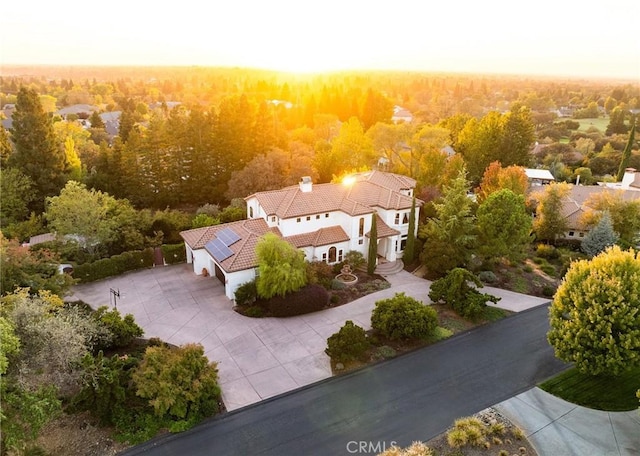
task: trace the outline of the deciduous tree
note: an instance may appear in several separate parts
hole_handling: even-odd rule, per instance
[[[640,256],[632,250],[624,251],[615,245],[590,260],[581,260],[572,263],[555,295],[550,311],[550,329],[547,336],[550,343],[554,348],[556,356],[565,361],[574,363],[580,371],[593,375],[615,375],[640,364],[640,263]]]
[[[553,242],[567,231],[568,226],[568,222],[563,210],[563,201],[570,191],[570,186],[566,183],[553,183],[545,187],[542,192],[538,193],[538,204],[536,210],[536,216],[533,223],[533,227],[538,239]]]
[[[284,296],[288,293],[299,290],[306,284],[306,264],[303,253],[290,244],[273,233],[266,233],[257,243],[256,247],[259,275],[257,281],[257,291],[259,296],[266,299],[276,296]]]

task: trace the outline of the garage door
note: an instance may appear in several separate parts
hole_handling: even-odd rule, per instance
[[[215,275],[220,281],[224,286],[225,283],[225,277],[224,273],[220,267],[216,264],[214,262],[215,274]]]

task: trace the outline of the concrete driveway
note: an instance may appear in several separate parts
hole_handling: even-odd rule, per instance
[[[196,276],[188,263],[134,272],[92,283],[74,286],[70,300],[81,300],[96,308],[110,303],[110,289],[119,290],[118,309],[122,314],[130,313],[145,331],[145,337],[158,337],[173,344],[201,343],[210,361],[217,362],[223,399],[228,410],[233,410],[323,379],[331,376],[330,359],[324,352],[327,338],[339,330],[348,319],[366,329],[370,328],[370,316],[376,301],[401,292],[426,302],[430,282],[403,271],[387,278],[392,287],[367,296],[346,305],[307,315],[287,318],[249,318],[232,311],[233,303],[226,298],[222,284],[216,278]],[[542,304],[549,301],[500,290],[503,298],[498,306],[517,311]],[[482,291],[493,293],[494,289],[486,288]]]

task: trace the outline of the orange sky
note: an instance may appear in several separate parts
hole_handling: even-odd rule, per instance
[[[98,2],[33,0],[29,2],[5,2],[0,19],[0,61],[5,64],[111,65],[183,65],[255,67],[304,72],[346,69],[383,69],[557,75],[581,77],[613,77],[640,80],[640,35],[637,27],[640,16],[640,1],[624,0],[542,0],[523,2],[501,0],[459,1],[406,0],[401,2],[369,0],[227,0],[160,2],[138,0]]]

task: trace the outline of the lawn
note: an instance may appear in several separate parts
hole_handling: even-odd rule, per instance
[[[578,121],[580,124],[579,131],[585,132],[589,127],[593,126],[597,128],[602,133],[604,133],[609,123],[609,118],[604,118],[600,117],[598,118],[572,119]]]
[[[542,389],[569,402],[597,410],[616,411],[630,411],[638,408],[638,400],[635,393],[640,389],[640,366],[626,372],[619,377],[599,376],[591,376],[581,373],[574,367],[539,385]]]

